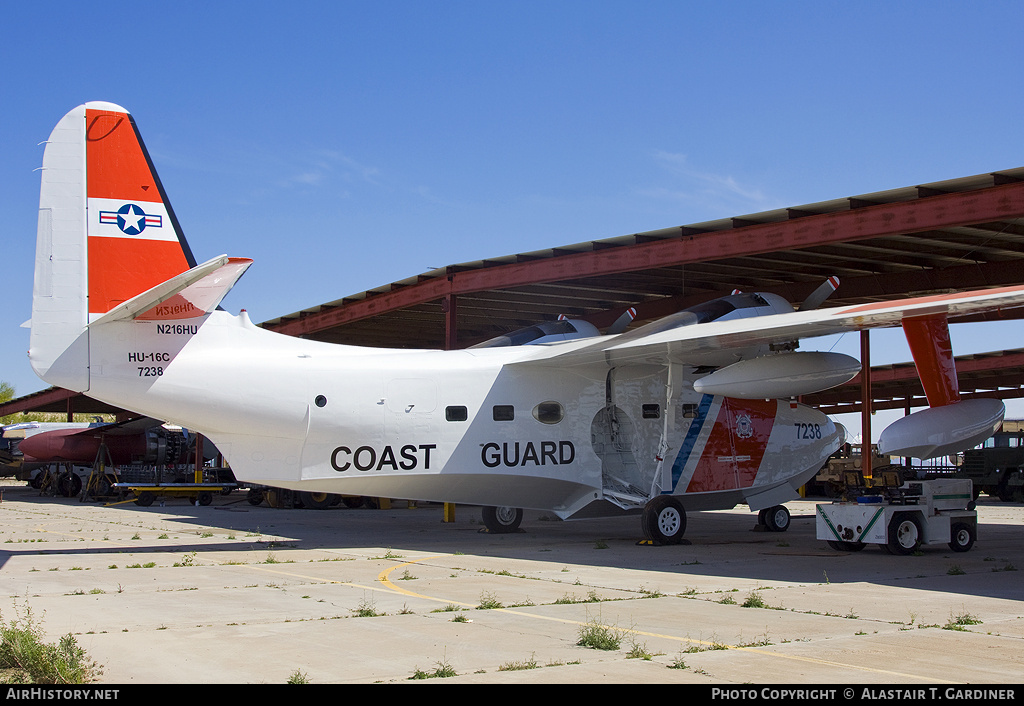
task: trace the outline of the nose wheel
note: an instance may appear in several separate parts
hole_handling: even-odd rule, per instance
[[[758,515],[758,523],[764,526],[768,531],[777,532],[783,532],[788,529],[791,521],[790,513],[784,505],[779,505],[761,510]]]

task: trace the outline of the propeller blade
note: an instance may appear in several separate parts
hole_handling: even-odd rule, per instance
[[[801,312],[818,308],[839,286],[839,278],[835,276],[830,276],[827,280],[806,298],[799,308]]]
[[[636,308],[630,307],[607,329],[606,334],[610,335],[622,333],[632,322],[636,316]]]

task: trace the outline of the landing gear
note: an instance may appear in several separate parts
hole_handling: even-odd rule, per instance
[[[761,510],[758,516],[758,521],[759,525],[763,525],[768,531],[777,532],[783,532],[787,530],[790,524],[790,514],[787,508],[781,504],[773,507]]]
[[[686,527],[686,514],[682,505],[675,497],[664,495],[653,497],[644,508],[641,520],[644,535],[649,541],[661,544],[681,544]]]
[[[487,506],[482,508],[482,519],[488,531],[497,534],[511,533],[517,531],[523,518],[523,510],[520,508],[516,508],[504,506],[500,507],[493,507]]]
[[[335,500],[335,496],[327,493],[315,492],[308,492],[304,491],[299,493],[299,498],[303,507],[310,509],[326,509],[332,506]]]

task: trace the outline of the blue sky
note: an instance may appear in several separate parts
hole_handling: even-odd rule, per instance
[[[254,265],[224,302],[259,322],[449,264],[1024,166],[1019,45],[1024,19],[1019,3],[875,2],[441,1],[223,2],[0,3],[0,208],[7,283],[1,321],[0,376],[22,395],[43,388],[25,358],[30,299],[42,142],[67,110],[90,99],[115,102],[133,112],[197,260],[223,253],[254,258]],[[1022,327],[1004,324],[997,333],[953,334],[957,353],[1024,346]],[[873,363],[909,360],[898,335],[891,349],[885,336],[874,337]],[[839,344],[856,354],[855,335]]]

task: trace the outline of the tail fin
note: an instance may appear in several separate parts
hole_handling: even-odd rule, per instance
[[[74,108],[58,123],[47,142],[43,161],[29,358],[37,374],[48,383],[82,392],[89,388],[88,323],[138,295],[196,266],[195,260],[179,226],[132,117],[125,109],[111,103],[91,102]]]

